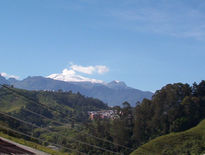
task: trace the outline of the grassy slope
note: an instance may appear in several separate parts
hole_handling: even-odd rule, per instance
[[[55,151],[44,146],[42,146],[33,142],[27,141],[23,139],[18,138],[7,135],[1,132],[0,131],[0,136],[7,139],[11,140],[15,142],[23,145],[28,146],[35,149],[48,153],[52,155],[66,155],[66,153],[62,153],[57,151]]]
[[[161,136],[139,147],[138,149],[131,153],[131,155],[161,155],[159,154],[166,155],[172,155],[176,154],[183,155],[200,155],[204,153],[205,153],[205,120],[203,120],[195,127],[190,129],[183,132],[176,133],[172,133],[167,135]]]
[[[22,98],[19,98],[9,94],[10,95],[1,96],[0,101],[1,99],[1,102],[0,107],[1,111],[8,112],[16,111],[20,109],[24,106],[26,105],[26,101],[22,100]]]

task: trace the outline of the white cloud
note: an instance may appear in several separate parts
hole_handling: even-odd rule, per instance
[[[96,73],[101,74],[105,73],[109,71],[108,67],[100,65],[92,66],[86,66],[86,67],[78,65],[71,65],[70,68],[75,71],[87,74],[91,74]]]
[[[93,74],[94,70],[95,72],[95,67],[91,66],[84,67],[79,65],[71,65],[70,68],[75,71],[87,74]]]
[[[99,80],[86,77],[82,76],[78,74],[77,73],[77,72],[81,73],[90,74],[96,73],[98,74],[102,74],[109,71],[109,70],[106,66],[98,65],[94,66],[90,66],[84,67],[85,66],[75,65],[71,64],[70,69],[65,69],[60,73],[50,74],[52,75],[47,76],[47,78],[49,78],[62,81],[71,82],[84,82],[101,83],[105,83],[101,80]]]
[[[11,75],[10,75],[6,73],[2,72],[1,74],[0,72],[1,76],[2,76],[6,78],[12,78],[19,79],[19,76]]]

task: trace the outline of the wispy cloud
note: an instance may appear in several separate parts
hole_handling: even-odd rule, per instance
[[[89,74],[90,75],[95,73],[100,74],[102,74],[109,71],[108,67],[104,66],[105,65],[88,66],[84,66],[71,64],[71,65],[68,70],[66,67],[62,72],[63,73],[58,73],[52,74],[46,77],[51,78],[57,80],[65,81],[70,82],[86,82],[99,83],[103,83],[103,81],[101,80],[94,79],[86,77],[83,76],[78,74],[79,73]]]
[[[95,66],[95,69],[98,74],[103,74],[109,71],[109,68],[105,66]]]
[[[19,76],[11,75],[8,74],[4,72],[0,73],[0,75],[6,78],[12,78],[19,79]]]
[[[135,3],[136,7],[129,7],[117,9],[112,9],[111,14],[112,16],[119,19],[127,25],[136,31],[157,33],[170,35],[180,37],[192,37],[198,39],[205,37],[205,10],[204,12],[205,7],[201,8],[199,7],[201,0],[197,6],[192,5],[186,2],[182,3],[183,2],[171,1],[159,0],[159,2],[155,5],[152,0],[148,0],[151,5],[146,1],[146,3],[139,3],[139,6],[137,6],[137,2]]]

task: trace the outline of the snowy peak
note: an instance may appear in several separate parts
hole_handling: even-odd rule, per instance
[[[56,80],[39,76],[29,77],[23,80],[8,79],[8,80],[1,76],[0,77],[0,84],[8,84],[12,85],[17,88],[25,89],[30,90],[52,90],[57,91],[60,89],[64,91],[71,91],[75,93],[79,92],[84,95],[88,97],[91,97],[99,99],[106,103],[110,106],[120,105],[125,101],[129,102],[134,107],[137,101],[141,101],[145,98],[146,98],[150,99],[153,94],[150,92],[146,92],[126,86],[127,85],[123,82],[119,81],[116,80],[109,83],[96,83],[81,81],[80,83],[79,81],[75,82],[65,82],[61,80]]]
[[[95,79],[88,78],[80,75],[76,74],[76,72],[72,70],[65,69],[61,72],[63,73],[57,74],[52,74],[46,77],[48,78],[61,81],[68,82],[84,82],[99,83],[103,83],[103,81]]]

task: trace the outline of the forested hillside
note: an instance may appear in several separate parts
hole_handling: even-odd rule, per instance
[[[17,89],[7,85],[3,85],[0,89],[0,130],[2,132],[18,138],[23,138],[46,146],[53,143],[57,145],[60,144],[62,145],[60,131],[64,134],[72,133],[69,137],[76,134],[76,136],[83,126],[82,124],[88,121],[88,111],[105,110],[109,107],[99,100],[91,98],[85,97],[78,93],[66,92],[58,91],[60,92],[40,91],[30,91],[19,89]],[[65,145],[65,148],[58,148],[64,151],[72,152]],[[57,132],[57,136],[56,138],[55,132]],[[69,144],[71,142],[68,140]],[[40,141],[37,139],[40,138]]]
[[[17,115],[22,115],[26,112],[25,111],[24,109],[28,109],[32,110],[49,117],[52,118],[58,119],[59,117],[59,120],[68,118],[72,117],[73,118],[77,120],[75,121],[81,122],[87,119],[88,117],[87,111],[88,112],[89,111],[107,109],[109,107],[99,100],[91,98],[85,97],[79,93],[65,92],[60,91],[56,92],[48,91],[30,91],[19,89],[13,88],[9,86],[5,86],[0,88],[0,107],[1,111],[8,112],[13,114],[14,113]],[[50,110],[54,110],[60,112],[58,113],[54,113]],[[25,114],[26,116],[29,114]]]
[[[151,100],[144,99],[141,104],[133,108],[126,101],[123,105],[123,108],[118,107],[114,107],[119,113],[120,118],[112,121],[106,120],[101,121],[97,121],[92,125],[99,129],[94,132],[91,129],[89,132],[101,137],[106,137],[114,142],[125,146],[131,148],[129,149],[119,147],[115,147],[116,151],[121,152],[128,154],[134,148],[136,148],[145,143],[159,136],[174,132],[184,131],[197,125],[201,120],[205,118],[205,80],[198,84],[194,83],[192,87],[187,84],[178,83],[174,84],[169,84],[164,87],[156,92]],[[149,153],[152,154],[152,152]]]
[[[31,134],[32,135],[39,138],[43,138],[47,142],[54,142],[72,149],[71,151],[68,149],[61,149],[64,151],[75,152],[73,149],[82,152],[89,154],[102,154],[106,155],[111,154],[128,154],[132,152],[140,146],[157,137],[174,132],[184,131],[197,125],[202,120],[205,118],[205,81],[201,81],[199,84],[195,83],[191,86],[187,84],[178,83],[166,85],[155,93],[151,100],[145,99],[135,107],[131,107],[128,102],[123,102],[122,107],[118,106],[110,108],[98,100],[90,98],[86,98],[78,93],[74,94],[71,92],[60,92],[28,91],[16,89],[11,87],[7,88],[3,87],[0,90],[0,109],[8,114],[22,119],[38,126],[32,128],[28,125],[8,117],[1,113],[1,123],[8,127]],[[101,109],[112,109],[116,113],[118,117],[111,119],[103,119],[97,118],[93,120],[88,120],[87,111],[92,110],[96,111]],[[203,152],[203,145],[198,145]],[[43,119],[42,116],[36,115],[35,113],[45,116]],[[154,153],[151,150],[150,154]],[[166,150],[168,148],[162,148]],[[36,112],[32,113],[30,111]]]

